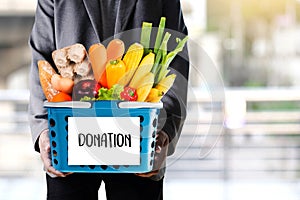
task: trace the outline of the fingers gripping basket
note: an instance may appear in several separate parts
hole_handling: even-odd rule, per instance
[[[128,173],[147,172],[152,170],[154,160],[155,142],[159,110],[162,108],[162,103],[121,102],[113,101],[76,102],[72,102],[50,103],[46,102],[44,106],[48,109],[48,118],[51,152],[52,165],[58,170],[65,172],[87,172],[92,173],[96,172],[103,173]]]

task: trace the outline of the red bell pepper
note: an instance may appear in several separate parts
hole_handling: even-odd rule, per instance
[[[129,87],[125,87],[123,91],[120,94],[121,99],[129,101],[136,101],[138,96],[137,95],[136,90],[133,88]]]

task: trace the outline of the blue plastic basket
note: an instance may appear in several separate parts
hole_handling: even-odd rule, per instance
[[[52,164],[54,168],[60,171],[65,172],[110,173],[130,173],[147,172],[151,171],[153,167],[155,146],[155,139],[157,128],[158,116],[162,103],[127,102],[109,101],[81,102],[73,101],[71,102],[63,102],[57,103],[47,102],[43,105],[48,109],[48,119],[51,150]],[[72,116],[81,117],[140,117],[140,165],[81,165],[68,165],[68,117],[74,117]]]

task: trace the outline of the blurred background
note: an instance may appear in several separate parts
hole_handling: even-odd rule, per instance
[[[300,48],[300,0],[182,0],[185,20],[188,27],[191,40],[190,44],[191,70],[189,90],[188,117],[175,154],[168,158],[168,171],[166,175],[165,200],[177,199],[242,200],[250,199],[263,200],[298,200],[300,196]],[[28,92],[28,77],[31,55],[27,42],[34,20],[35,0],[0,0],[0,154],[0,200],[29,199],[45,199],[46,188],[42,164],[37,153],[33,150],[27,116]],[[102,188],[99,196],[105,195]]]

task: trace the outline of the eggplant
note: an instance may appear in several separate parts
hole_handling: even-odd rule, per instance
[[[73,92],[72,95],[73,95],[72,99],[76,101],[82,100],[80,99],[84,97],[97,98],[98,96],[98,92],[101,87],[101,86],[97,81],[93,80],[81,80],[75,84],[73,88]]]

